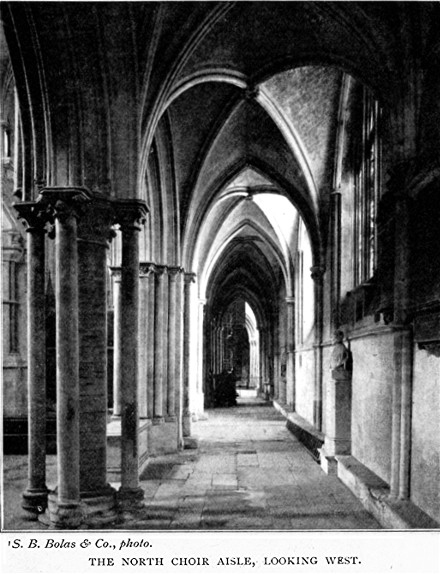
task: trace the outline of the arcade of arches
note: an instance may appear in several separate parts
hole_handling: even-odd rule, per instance
[[[154,457],[196,446],[194,424],[213,408],[234,402],[236,388],[252,389],[281,412],[290,428],[319,459],[323,472],[338,474],[383,525],[398,528],[436,526],[440,519],[439,482],[440,279],[439,242],[440,59],[439,4],[433,3],[279,2],[114,2],[108,3],[2,2],[1,88],[3,251],[3,375],[4,443],[6,452],[28,452],[28,486],[22,504],[31,517],[41,512],[58,527],[75,527],[114,511],[115,505],[143,498],[138,476]],[[56,449],[58,489],[48,492],[45,473],[46,455]],[[107,483],[108,466],[120,468],[121,486],[117,492]],[[335,331],[343,331],[343,341],[335,344]]]

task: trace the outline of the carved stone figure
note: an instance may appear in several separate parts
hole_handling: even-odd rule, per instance
[[[330,361],[330,369],[333,370],[343,371],[348,370],[348,365],[350,357],[350,352],[343,343],[344,333],[339,330],[335,332],[335,344],[332,353]]]

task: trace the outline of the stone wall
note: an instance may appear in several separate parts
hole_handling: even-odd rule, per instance
[[[301,350],[296,353],[296,412],[302,417],[313,425],[314,382],[315,374],[315,363],[314,348]]]
[[[351,349],[353,356],[352,407],[352,454],[361,462],[386,482],[390,481],[391,459],[391,435],[393,366],[393,335],[391,331],[385,331],[351,340]]]
[[[411,450],[412,455],[411,466],[411,497],[414,503],[436,520],[440,522],[440,498],[438,480],[439,473],[440,429],[439,409],[440,397],[439,389],[440,375],[440,358],[433,355],[424,350],[419,350],[416,345],[414,350],[413,385],[412,441]]]

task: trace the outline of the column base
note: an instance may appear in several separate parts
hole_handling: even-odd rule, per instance
[[[28,489],[23,493],[22,498],[22,508],[27,512],[27,517],[31,520],[36,520],[40,514],[44,513],[48,505],[48,492],[49,492],[47,488],[42,488],[40,489]]]
[[[51,528],[62,529],[74,529],[82,526],[97,527],[111,523],[116,521],[118,517],[117,513],[116,490],[108,485],[100,491],[82,492],[80,501],[63,502],[59,502],[56,491],[49,493],[47,510],[45,514],[38,518],[40,521]]]
[[[83,510],[80,501],[69,501],[59,502],[56,490],[48,494],[48,505],[46,515],[41,520],[43,523],[48,524],[53,528],[60,529],[77,529],[83,522]]]
[[[108,484],[107,487],[99,491],[85,492],[81,494],[81,505],[84,517],[83,520],[86,525],[94,527],[107,524],[117,521],[117,515],[116,490]]]
[[[118,501],[122,501],[128,499],[143,499],[144,495],[144,490],[140,487],[123,487],[121,486],[117,494]]]
[[[182,423],[183,433],[183,438],[190,437],[192,433],[192,420],[191,415],[192,414],[188,413],[183,415]]]
[[[118,503],[121,510],[129,510],[135,508],[139,508],[143,506],[144,492],[142,488],[138,487],[134,488],[128,487],[120,487],[117,496]]]
[[[198,441],[196,438],[192,437],[184,437],[183,442],[183,448],[186,450],[194,450],[198,448]]]

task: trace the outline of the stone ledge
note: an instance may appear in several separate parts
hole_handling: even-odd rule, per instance
[[[335,458],[338,464],[337,471],[337,476],[351,491],[384,528],[393,529],[439,529],[439,524],[418,507],[410,501],[404,501],[391,498],[388,484],[361,463],[355,457],[348,455],[336,455]]]
[[[320,461],[319,449],[321,449],[324,443],[325,435],[319,431],[310,423],[294,412],[290,411],[288,406],[273,400],[273,406],[279,413],[287,419],[286,425],[288,429],[308,450],[316,461],[316,463]]]

